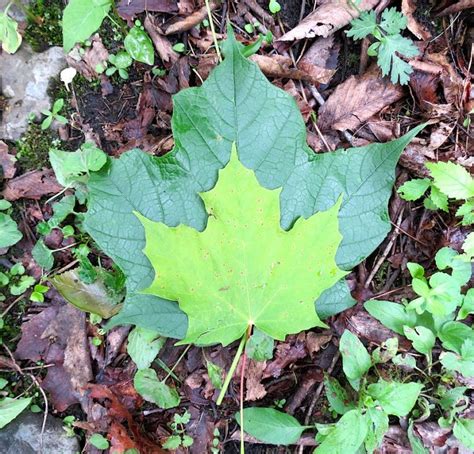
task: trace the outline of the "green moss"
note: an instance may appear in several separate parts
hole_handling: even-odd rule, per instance
[[[40,168],[48,165],[49,161],[48,156],[49,148],[55,144],[58,140],[51,130],[42,130],[40,124],[31,122],[28,127],[27,131],[17,143],[17,149],[18,151],[16,157],[21,168],[26,171]]]
[[[25,32],[24,38],[31,46],[34,51],[40,52],[52,46],[62,46],[62,25],[61,27],[62,12],[64,8],[64,4],[62,0],[34,0],[27,9],[28,15],[27,26]]]

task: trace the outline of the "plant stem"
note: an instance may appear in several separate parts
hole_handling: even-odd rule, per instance
[[[217,400],[216,403],[218,406],[222,403],[231,380],[234,374],[246,343],[248,337],[246,332],[242,337],[238,348],[235,356],[231,365],[228,373],[225,379],[224,383]]]
[[[164,384],[168,378],[173,374],[174,370],[184,357],[189,350],[192,344],[189,344],[182,353],[176,362],[173,366],[169,371],[163,381]]]
[[[240,454],[245,454],[244,435],[244,418],[243,413],[244,407],[243,409],[244,395],[244,383],[246,363],[247,355],[245,349],[243,352],[241,369],[240,386],[240,431],[241,435],[240,440]],[[251,335],[252,326],[250,325],[247,330],[245,336],[246,342]]]
[[[216,34],[212,16],[210,7],[209,2],[209,0],[205,0],[206,7],[208,15],[209,22],[213,39],[217,54],[219,62],[222,62],[222,58],[219,47]]]

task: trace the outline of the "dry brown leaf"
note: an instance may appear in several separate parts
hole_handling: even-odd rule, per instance
[[[428,40],[432,38],[431,34],[427,28],[420,23],[415,19],[414,14],[416,10],[417,5],[415,0],[402,0],[402,12],[407,19],[407,28],[419,39],[424,40]]]
[[[415,69],[410,78],[409,84],[413,91],[420,105],[423,110],[429,110],[432,104],[439,104],[439,98],[437,93],[437,89],[439,82],[439,73],[434,73],[422,71]],[[439,68],[440,72],[443,68]]]
[[[28,172],[9,181],[2,193],[1,193],[6,200],[13,201],[23,198],[38,200],[43,196],[58,193],[63,189],[62,186],[57,183],[54,173],[51,169],[46,169],[44,170],[36,170]]]
[[[247,369],[245,374],[246,380],[246,391],[245,400],[249,401],[253,401],[261,399],[268,393],[265,388],[261,382],[266,365],[266,361],[258,361],[250,360],[248,364]]]
[[[69,66],[75,69],[89,81],[97,79],[99,75],[96,70],[97,66],[100,65],[104,66],[108,59],[109,53],[103,44],[99,34],[95,34],[91,39],[91,46],[87,48],[87,49],[83,55],[79,54],[77,46],[71,53],[65,56]]]
[[[311,331],[306,334],[306,347],[311,357],[316,353],[331,340],[333,334],[316,333]]]
[[[144,22],[144,27],[150,36],[153,42],[155,48],[158,54],[165,65],[169,63],[171,67],[179,58],[178,53],[173,50],[170,42],[161,34],[161,30],[155,25],[151,16],[147,15]]]
[[[352,76],[338,86],[325,103],[320,109],[319,114],[318,125],[321,130],[328,130],[332,129],[341,131],[349,129],[355,129],[379,111],[395,102],[403,97],[404,93],[402,88],[398,85],[394,85],[386,78],[382,78],[377,74],[370,73],[365,73],[362,77],[356,76]]]
[[[22,326],[22,336],[15,354],[18,359],[37,361],[42,360],[55,366],[48,368],[46,377],[42,383],[42,387],[49,392],[55,409],[59,411],[64,411],[70,406],[83,400],[85,386],[93,377],[86,331],[86,315],[71,305],[65,304],[58,307],[54,306],[47,308]]]
[[[337,69],[338,59],[340,49],[340,45],[337,41],[336,43],[333,35],[329,36],[329,37],[317,39],[310,47],[298,63],[297,67],[310,75],[312,79],[317,81],[322,84],[328,84],[335,73]]]
[[[13,178],[16,172],[15,161],[16,163],[16,158],[12,155],[8,153],[8,147],[6,143],[0,140],[0,178],[9,179]]]
[[[444,144],[447,140],[451,134],[456,124],[455,122],[448,123],[444,122],[440,122],[435,129],[431,132],[430,137],[429,147],[432,151],[436,150]]]
[[[321,5],[307,16],[294,28],[280,37],[276,43],[278,47],[278,43],[289,43],[306,38],[313,38],[317,36],[326,37],[345,26],[353,19],[359,16],[359,11],[351,5],[350,1],[337,1]],[[360,11],[370,10],[378,4],[379,0],[362,0],[358,7]],[[286,47],[284,45],[279,47]]]
[[[193,13],[183,18],[179,18],[175,21],[171,21],[167,26],[165,30],[165,35],[169,35],[182,32],[187,31],[203,21],[208,15],[206,5],[205,5]],[[208,3],[211,11],[215,9],[220,6],[220,0],[212,0]]]

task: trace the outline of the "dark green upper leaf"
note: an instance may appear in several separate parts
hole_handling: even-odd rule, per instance
[[[149,219],[173,226],[182,223],[201,230],[206,226],[207,215],[197,192],[207,191],[215,185],[218,170],[229,161],[232,143],[236,143],[240,159],[245,166],[254,170],[261,185],[270,189],[281,187],[281,223],[283,228],[289,229],[298,217],[307,217],[333,206],[342,193],[343,199],[339,220],[343,240],[337,255],[337,264],[348,270],[370,254],[390,230],[386,206],[394,180],[394,168],[402,150],[420,129],[416,128],[405,136],[393,142],[317,155],[307,146],[305,125],[294,99],[282,90],[270,84],[255,64],[241,55],[242,47],[231,34],[224,46],[226,58],[212,73],[202,87],[184,90],[175,96],[172,126],[175,142],[175,149],[164,157],[154,158],[138,150],[127,152],[89,180],[90,205],[86,220],[86,228],[102,249],[118,263],[128,277],[127,286],[130,295],[151,285],[153,271],[142,250],[145,245],[144,230],[132,211],[140,212]],[[182,337],[187,327],[175,328],[169,333],[168,325],[172,318],[182,313],[176,305],[154,297],[155,311],[164,303],[170,316],[163,319],[157,315],[155,328],[167,336]],[[324,314],[328,316],[353,305],[346,286],[340,284],[332,297],[330,291],[326,292]],[[129,298],[123,311],[113,323],[136,323],[148,328],[151,321],[135,315],[141,310],[132,306]],[[135,296],[133,301],[137,302],[149,297]],[[135,314],[133,320],[126,316],[130,311]],[[327,306],[331,300],[335,310]]]

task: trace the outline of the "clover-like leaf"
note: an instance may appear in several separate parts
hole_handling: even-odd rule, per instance
[[[218,343],[226,345],[241,337],[251,325],[282,341],[287,335],[317,326],[324,326],[315,312],[314,302],[323,291],[331,287],[346,274],[336,266],[335,256],[342,237],[339,231],[337,218],[341,200],[328,210],[314,215],[307,219],[299,218],[288,232],[280,227],[279,189],[269,190],[262,187],[251,170],[245,168],[239,160],[235,148],[228,165],[220,171],[216,187],[200,195],[210,216],[205,230],[201,232],[188,226],[169,227],[163,223],[152,221],[137,213],[145,229],[146,241],[145,253],[156,271],[155,280],[146,292],[169,300],[178,301],[182,310],[189,316],[188,333],[182,343],[195,343],[203,345]]]

